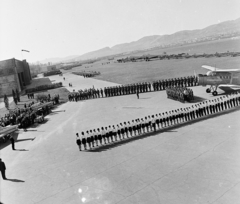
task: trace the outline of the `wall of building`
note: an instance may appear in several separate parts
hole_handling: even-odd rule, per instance
[[[12,89],[16,90],[17,88],[20,92],[21,90],[20,81],[19,83],[17,72],[15,63],[15,59],[10,59],[8,60],[0,61],[0,97],[2,97],[5,95],[3,94],[10,95],[12,94]]]
[[[22,80],[24,86],[29,85],[31,81],[31,76],[28,63],[27,64],[26,60],[21,61],[16,59],[15,58],[16,69],[17,67],[17,72],[20,73],[20,77]]]
[[[30,71],[29,64],[25,61],[27,60],[23,60],[22,62],[23,66],[24,74],[23,72],[24,76],[25,84],[28,85],[30,84],[32,79]]]

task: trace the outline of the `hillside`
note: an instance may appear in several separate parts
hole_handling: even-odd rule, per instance
[[[233,36],[235,34],[239,35],[240,31],[240,17],[239,19],[224,22],[217,24],[209,26],[203,29],[193,30],[186,30],[167,35],[160,35],[146,36],[136,41],[125,43],[119,44],[112,47],[111,48],[107,47],[87,53],[77,57],[75,56],[71,58],[68,57],[67,60],[77,61],[95,58],[123,53],[130,52],[137,50],[141,50],[148,49],[155,47],[167,47],[182,44],[187,44],[197,42],[201,42],[215,40],[221,38],[225,38]],[[66,58],[62,58],[58,61],[66,61]],[[56,60],[53,61],[56,62]]]

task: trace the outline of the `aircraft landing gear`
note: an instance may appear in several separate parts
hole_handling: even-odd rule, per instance
[[[218,94],[217,90],[218,86],[219,85],[213,86],[215,85],[211,85],[209,89],[208,87],[206,90],[207,93],[211,93],[211,91],[213,96],[217,96]]]
[[[218,92],[217,91],[213,91],[212,94],[213,96],[217,96],[218,94]]]
[[[206,90],[206,93],[210,93],[211,91],[210,87],[209,89],[208,87]]]

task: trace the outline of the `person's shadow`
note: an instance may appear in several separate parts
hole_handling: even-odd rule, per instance
[[[36,137],[33,138],[21,139],[16,140],[15,142],[20,142],[24,141],[31,140],[33,141],[35,138]]]
[[[28,151],[30,150],[22,149],[15,149],[15,151]]]
[[[8,181],[17,182],[25,182],[25,181],[17,179],[7,179],[9,178],[5,179]]]

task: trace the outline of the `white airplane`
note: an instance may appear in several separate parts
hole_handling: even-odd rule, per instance
[[[219,88],[225,91],[234,90],[234,91],[240,89],[240,69],[222,69],[209,66],[205,65],[204,65],[201,67],[209,70],[206,74],[206,75],[199,74],[198,77],[198,81],[199,85],[205,86],[210,85],[210,88],[207,88],[206,91],[208,93],[212,93],[215,97],[218,93],[217,92],[217,88]]]

